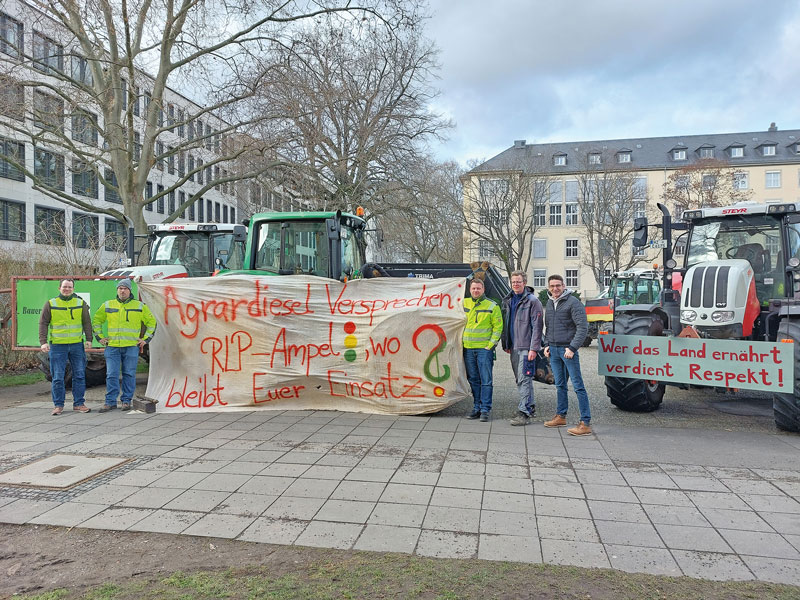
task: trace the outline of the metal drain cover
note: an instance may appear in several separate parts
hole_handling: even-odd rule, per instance
[[[66,489],[76,485],[132,460],[132,458],[113,457],[109,456],[56,454],[0,474],[0,485],[54,489]]]

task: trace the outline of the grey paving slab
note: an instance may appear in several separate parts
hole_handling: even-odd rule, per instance
[[[594,524],[600,537],[601,542],[605,544],[654,548],[665,548],[664,544],[652,524],[645,523],[622,522],[599,520],[595,520]]]
[[[642,504],[646,504],[663,505],[673,507],[694,507],[694,505],[685,492],[679,490],[639,487],[634,487],[633,490]]]
[[[629,472],[624,472],[622,474],[628,485],[635,488],[649,488],[672,489],[677,489],[677,486],[668,474],[663,473],[643,472],[645,473]]]
[[[736,510],[713,508],[700,508],[701,512],[714,527],[718,529],[732,529],[750,531],[772,532],[773,528],[756,513],[749,510]]]
[[[127,485],[104,484],[77,496],[74,501],[85,503],[109,505],[119,503],[130,496],[143,488]]]
[[[740,558],[755,576],[759,580],[785,584],[797,586],[800,581],[800,561],[750,556],[745,555]]]
[[[682,550],[673,550],[672,554],[684,574],[690,577],[722,581],[727,580],[751,580],[756,578],[740,557],[730,554],[724,554],[709,552],[702,552]]]
[[[175,510],[182,510],[203,512],[207,512],[211,511],[227,498],[231,494],[228,492],[190,489],[182,493],[164,505],[164,509]]]
[[[795,548],[780,535],[776,533],[746,531],[725,529],[719,529],[720,534],[737,554],[797,560],[800,560],[800,552]]]
[[[212,510],[216,513],[231,514],[256,517],[262,514],[278,497],[265,495],[241,493],[237,492],[229,495]]]
[[[436,485],[440,476],[439,470],[433,471],[421,471],[402,468],[397,470],[391,480],[391,483],[412,484],[426,485],[431,486]],[[417,467],[422,466],[417,463]]]
[[[351,468],[346,466],[341,466],[321,465],[317,464],[308,468],[301,476],[302,478],[319,479],[342,480],[350,472]]]
[[[162,488],[146,487],[148,488],[142,488],[125,498],[122,503],[126,506],[145,508],[152,508],[156,509],[160,508],[184,492],[182,489]]]
[[[597,484],[584,484],[584,493],[588,499],[612,501],[617,502],[638,503],[639,499],[630,488],[621,486]]]
[[[309,479],[301,478],[294,481],[283,493],[284,496],[295,496],[309,498],[328,498],[339,484],[339,480],[323,479]]]
[[[529,494],[533,494],[533,482],[527,478],[522,478],[504,477],[487,475],[485,479],[484,489],[489,490]]]
[[[467,488],[484,490],[485,479],[484,475],[476,473],[452,472],[442,472],[438,480],[437,485],[441,487]]]
[[[723,478],[718,480],[727,487],[732,492],[739,494],[774,495],[783,496],[782,490],[772,482],[764,480],[742,479]]]
[[[759,516],[765,520],[777,532],[785,534],[789,534],[800,535],[800,521],[795,514],[791,513],[758,512]]]
[[[161,476],[148,485],[152,487],[180,489],[187,489],[209,476],[209,473],[189,472],[172,472],[165,474],[161,471]],[[155,473],[159,471],[149,471]]]
[[[728,492],[715,492],[687,491],[685,495],[699,508],[715,508],[737,510],[746,510],[750,507],[735,494]]]
[[[721,481],[705,476],[690,476],[671,474],[670,476],[674,483],[682,490],[713,492],[727,492],[731,491]]]
[[[29,520],[29,523],[69,527],[73,527],[98,514],[109,507],[106,505],[82,503],[65,503],[57,506],[52,509]]]
[[[399,504],[378,502],[368,520],[369,524],[376,524],[409,527],[421,527],[424,518],[427,510],[426,505],[412,504]]]
[[[581,499],[585,497],[582,484],[576,483],[544,480],[546,481],[534,480],[534,491],[537,496],[551,496],[558,497],[579,498]]]
[[[757,511],[791,513],[797,515],[800,519],[800,502],[786,496],[746,494],[741,494],[738,496],[752,508]]]
[[[413,553],[421,532],[418,528],[371,524],[366,526],[355,544],[353,549],[370,551],[387,552]]]
[[[650,522],[648,515],[645,512],[641,505],[624,502],[620,502],[596,500],[590,500],[587,502],[591,516],[595,519],[621,522],[644,523]]]
[[[586,500],[551,496],[542,496],[536,495],[535,500],[536,514],[543,516],[553,516],[583,519],[591,519]]]
[[[465,508],[480,509],[482,505],[483,492],[480,490],[436,487],[430,500],[431,506],[442,506],[456,508]]]
[[[385,482],[389,482],[394,475],[394,469],[380,469],[359,467],[355,467],[348,474],[345,479],[350,480]]]
[[[362,531],[363,526],[358,524],[328,522],[322,521],[312,521],[300,535],[296,541],[296,544],[308,546],[344,549],[348,549],[352,547]]]
[[[626,480],[620,472],[576,469],[575,474],[579,482],[583,484],[594,484],[616,486],[627,486],[628,484]]]
[[[330,521],[353,523],[366,523],[376,505],[376,502],[370,502],[351,500],[327,500],[319,510],[314,517],[315,520]]]
[[[300,497],[282,496],[277,499],[264,511],[263,516],[276,518],[287,519],[310,520],[315,516],[320,508],[325,502],[325,498],[308,498]]]
[[[116,485],[142,487],[148,486],[165,475],[163,471],[158,471],[139,469],[134,469],[111,480],[111,484]]]
[[[482,533],[479,539],[478,558],[486,560],[497,560],[528,563],[542,563],[541,547],[538,537]]]
[[[311,465],[287,463],[274,463],[264,468],[257,474],[263,476],[286,477],[294,478],[303,476],[311,467]]]
[[[233,539],[240,535],[244,530],[252,524],[255,518],[228,514],[207,514],[183,531],[184,535],[192,535]]]
[[[273,518],[267,517],[259,517],[238,537],[239,540],[273,544],[288,545],[293,544],[309,524],[305,521]]]
[[[731,553],[732,550],[718,532],[709,527],[694,527],[679,525],[655,524],[656,529],[669,549],[691,550],[705,552],[724,552]]]
[[[577,479],[575,474],[571,469],[559,468],[537,467],[531,466],[529,469],[531,478],[534,482],[534,486],[538,483],[544,481],[566,482],[573,483],[577,483]]]
[[[541,539],[543,562],[552,564],[573,565],[583,567],[610,568],[610,563],[603,544],[592,542],[578,542],[559,539]]]
[[[538,537],[538,531],[535,516],[524,513],[515,513],[486,510],[482,510],[480,516],[480,532],[483,533],[528,537]]]
[[[480,510],[467,508],[453,509],[449,507],[435,506],[429,506],[422,525],[424,529],[451,531],[469,533],[478,533],[480,524]]]
[[[84,528],[114,530],[126,530],[148,516],[152,515],[155,511],[150,509],[146,509],[125,507],[113,507],[107,509],[88,519],[82,522],[80,526]]]
[[[581,519],[546,516],[537,516],[536,518],[539,537],[543,539],[553,539],[566,540],[584,543],[599,542],[600,540],[593,521],[589,519]]]
[[[524,513],[533,515],[535,511],[533,499],[533,495],[507,492],[501,492],[488,490],[484,492],[482,507],[485,510],[489,510],[509,512]]]
[[[645,548],[637,546],[630,546],[611,544],[606,544],[605,548],[612,567],[619,570],[635,573],[645,573],[655,575],[682,576],[682,573],[669,550],[661,548]]]
[[[423,504],[428,504],[434,489],[432,486],[392,483],[388,483],[380,499],[381,502],[386,503]]]
[[[436,530],[436,531],[423,529],[419,538],[416,551],[417,555],[441,558],[474,558],[477,554],[479,535]]]
[[[521,478],[525,479],[529,478],[529,470],[526,465],[516,465],[493,463],[487,463],[485,467],[485,475],[491,477],[516,478]]]
[[[194,489],[214,491],[235,492],[243,485],[253,477],[249,475],[222,473],[217,472],[209,475],[198,482],[193,487]]]
[[[295,480],[290,477],[264,476],[257,475],[250,479],[237,490],[241,493],[246,493],[270,495],[281,495]]]
[[[127,528],[131,531],[141,531],[179,534],[205,515],[199,512],[175,511],[159,509]]]

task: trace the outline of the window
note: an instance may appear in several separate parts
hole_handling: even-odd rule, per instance
[[[781,171],[766,171],[766,188],[781,188]]]
[[[63,210],[37,206],[36,205],[34,213],[34,240],[36,244],[57,245],[65,245],[64,234],[65,229],[64,220],[65,214]]]
[[[122,79],[121,82],[121,107],[123,111],[127,111],[128,101],[128,86],[126,80]]]
[[[632,245],[632,252],[633,256],[638,257],[645,257],[647,253],[647,251],[646,253],[647,247],[646,246],[642,247],[637,247]]]
[[[206,219],[209,221],[213,221],[213,204],[211,200],[207,200],[206,203]]]
[[[183,109],[178,109],[177,113],[178,127],[178,136],[183,139],[184,135],[184,130],[185,126],[184,123],[185,117],[185,113]]]
[[[578,225],[578,209],[579,205],[576,203],[569,203],[565,205],[565,225]]]
[[[34,61],[33,66],[35,69],[48,74],[55,74],[63,72],[63,47],[52,40],[37,32],[33,32],[33,57]]]
[[[479,240],[478,245],[478,251],[479,259],[486,259],[492,257],[491,251],[491,247],[488,241],[484,240]]]
[[[116,220],[106,217],[105,220],[105,229],[104,244],[105,250],[119,253],[124,252],[126,244],[126,234],[124,225]]]
[[[599,241],[598,248],[600,256],[604,258],[611,257],[613,253],[612,248],[612,244],[606,239],[601,238]]]
[[[133,116],[140,116],[139,98],[140,94],[140,89],[137,85],[133,89],[132,106]]]
[[[730,154],[732,158],[740,158],[744,156],[744,147],[740,146],[730,147]]]
[[[617,155],[617,162],[620,163],[630,163],[631,161],[631,152],[619,152]]]
[[[25,115],[25,97],[24,86],[20,83],[6,76],[0,74],[0,114],[19,121],[24,121]]]
[[[572,289],[576,289],[578,286],[578,269],[565,269],[565,287]]]
[[[713,159],[714,157],[714,149],[712,148],[707,147],[705,148],[700,148],[700,150],[699,155],[701,159]]]
[[[99,244],[99,220],[97,216],[79,213],[73,213],[72,218],[72,235],[73,245],[78,248],[87,248],[96,249]]]
[[[565,239],[565,258],[578,258],[578,239]]]
[[[229,213],[230,215],[230,223],[235,223],[235,207],[231,206],[230,209]]]
[[[200,198],[197,203],[198,221],[199,222],[203,222],[204,220],[204,199]]]
[[[562,223],[562,204],[550,204],[550,217],[549,222],[551,226],[560,226]]]
[[[189,205],[188,210],[188,219],[191,221],[195,221],[195,204],[194,202]]]
[[[611,282],[611,278],[612,274],[611,269],[604,269],[603,278],[603,284],[606,288],[607,287],[609,286]]]
[[[553,156],[553,165],[556,166],[566,166],[567,162],[567,156],[563,154],[558,154]]]
[[[168,193],[168,214],[171,215],[175,212],[176,208],[175,203],[175,191],[173,190]]]
[[[546,278],[547,276],[546,269],[534,269],[533,271],[532,286],[535,288],[542,288],[546,287]]]
[[[193,155],[188,155],[188,174],[189,172],[188,179],[189,181],[194,182],[195,176],[193,172],[195,168],[195,161]]]
[[[716,185],[716,179],[715,175],[710,174],[702,175],[702,188],[705,190],[709,190],[713,189]]]
[[[215,202],[214,205],[214,218],[215,222],[221,222],[221,206],[219,202]]]
[[[168,125],[171,131],[173,131],[173,127],[175,123],[175,106],[172,104],[168,104],[168,109],[167,113]]]
[[[0,177],[17,181],[25,181],[25,174],[21,167],[25,162],[25,147],[24,143],[2,138],[0,138]]]
[[[157,195],[160,195],[156,201],[156,212],[160,214],[164,214],[165,203],[163,194],[164,190],[164,186],[158,183],[157,188]]]
[[[147,180],[145,190],[145,196],[147,200],[153,197],[153,186],[152,182],[148,181]],[[151,212],[153,211],[153,204],[154,203],[150,202],[145,205],[145,210]]]
[[[219,132],[217,131],[214,136],[214,148],[215,152],[219,153],[220,152],[221,142],[221,138]]]
[[[545,226],[547,223],[546,206],[543,204],[539,204],[534,206],[534,224],[538,227]]]
[[[633,218],[641,218],[645,217],[646,206],[646,202],[641,200],[633,200]]]
[[[197,168],[196,179],[198,184],[203,184],[203,172],[204,172],[202,159],[198,158],[197,161]]]
[[[80,109],[76,109],[71,118],[72,134],[72,139],[88,145],[96,146],[98,141],[97,118],[95,114]]]
[[[163,159],[164,151],[164,144],[160,141],[156,143],[156,168],[160,171],[164,171],[164,157]]]
[[[206,166],[205,169],[205,179],[206,185],[210,184],[212,181],[213,176],[212,173],[212,166]]]
[[[151,92],[145,91],[143,98],[143,113],[144,118],[146,118],[152,99]]]
[[[673,153],[673,160],[680,161],[686,160],[686,149],[674,149],[672,155]]]
[[[140,141],[140,132],[134,132],[133,147],[133,158],[134,162],[138,163],[141,157],[142,145]]]
[[[547,258],[547,240],[543,239],[533,239],[532,245],[533,259],[543,259]]]
[[[184,152],[180,151],[177,158],[177,168],[179,177],[184,177],[186,171],[185,166],[186,160],[186,156]]]
[[[44,186],[63,191],[65,188],[65,163],[64,156],[49,151],[42,148],[36,147],[34,150],[34,174]]]
[[[674,178],[674,183],[676,190],[688,190],[689,186],[689,177],[685,175],[682,175]]]
[[[762,146],[762,155],[765,156],[775,156],[776,154],[776,145],[769,144],[767,145]]]
[[[166,149],[168,154],[167,161],[167,170],[168,174],[173,175],[175,174],[175,156],[172,147],[168,146]]]
[[[122,204],[121,198],[119,195],[117,178],[113,170],[106,168],[104,172],[104,176],[105,182],[104,186],[105,190],[105,200],[111,203]]]
[[[25,241],[25,204],[6,200],[0,200],[0,239],[12,241]]]
[[[178,194],[178,207],[182,207],[185,201],[185,194],[183,191],[179,191]],[[183,219],[187,218],[186,217],[186,212],[185,208],[182,208],[180,216]]]
[[[219,181],[221,176],[220,173],[220,167],[215,165],[214,170],[214,177],[215,181]],[[221,184],[217,183],[213,186],[215,190],[220,190],[220,185]]]
[[[24,43],[23,42],[24,38],[23,23],[14,19],[4,13],[0,13],[0,51],[15,58],[20,56],[23,50]]]
[[[551,204],[562,203],[562,190],[563,186],[561,181],[558,181],[550,183],[549,190],[548,199]]]
[[[42,130],[63,132],[64,118],[64,104],[61,99],[48,95],[37,90],[34,93],[33,103],[34,125]]]
[[[77,82],[86,86],[93,86],[93,77],[91,69],[87,59],[81,56],[73,55],[71,58],[71,63],[72,79]]]
[[[205,137],[206,135],[205,143],[205,147],[208,151],[213,149],[213,132],[212,128],[209,123],[206,123],[205,130]]]
[[[228,223],[228,207],[227,205],[223,205],[223,215],[222,215],[224,224],[225,223]]]
[[[590,153],[588,157],[589,159],[589,164],[592,165],[597,165],[601,164],[601,155],[598,153]]]
[[[98,181],[97,174],[92,170],[90,166],[77,159],[73,158],[72,167],[72,191],[75,194],[97,199],[98,197]]]
[[[734,189],[745,190],[749,188],[748,172],[737,172],[733,174],[733,185]]]

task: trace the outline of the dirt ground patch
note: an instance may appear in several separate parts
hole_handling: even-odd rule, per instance
[[[601,569],[464,560],[432,559],[414,556],[271,545],[187,536],[0,524],[0,597],[93,598],[128,600],[151,598],[388,598],[511,598],[652,599],[691,598],[717,600],[732,598],[783,599],[798,598],[800,588],[757,582],[715,582],[686,578],[658,577]]]

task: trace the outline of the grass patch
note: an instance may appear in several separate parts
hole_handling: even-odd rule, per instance
[[[251,600],[262,599],[285,600],[335,600],[346,598],[443,600],[465,598],[493,598],[503,600],[532,597],[547,599],[642,600],[668,600],[677,599],[722,600],[741,598],[786,600],[798,598],[800,587],[760,582],[719,582],[680,577],[651,576],[604,569],[586,569],[566,566],[443,559],[439,560],[413,556],[356,552],[325,554],[310,550],[305,560],[282,559],[273,555],[262,565],[218,570],[178,571],[166,577],[111,583],[87,590],[70,592],[59,590],[26,597],[32,600],[80,599],[85,600]]]
[[[0,375],[0,387],[6,387],[31,384],[46,380],[44,374],[40,371],[18,374]]]

